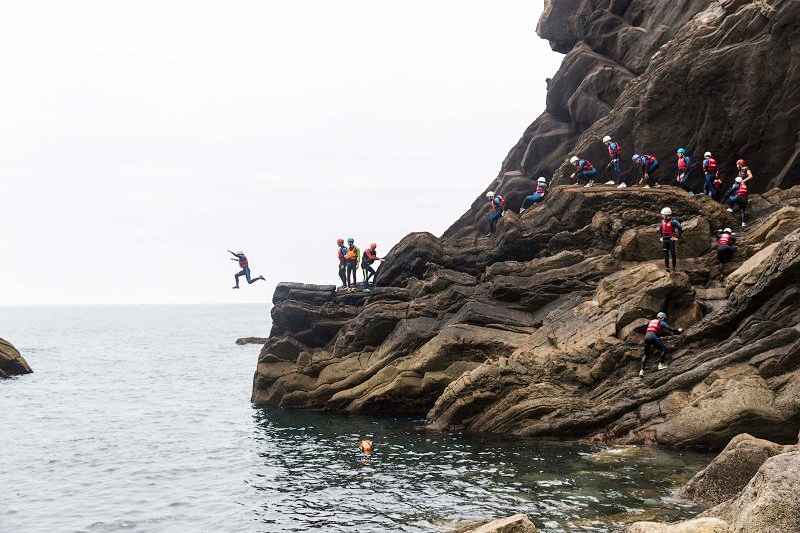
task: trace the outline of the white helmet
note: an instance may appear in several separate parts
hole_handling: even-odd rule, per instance
[[[737,176],[734,181],[737,183],[740,183],[744,180],[739,176]]]
[[[603,139],[602,142],[604,143],[608,143],[612,141],[612,138],[610,136],[606,135]]]
[[[537,181],[539,183],[546,183],[546,178],[544,177],[539,177]]]
[[[574,164],[579,161],[579,158],[576,156],[572,156],[569,161],[570,161],[571,164]]]
[[[486,198],[491,198],[495,196],[495,195],[494,191],[488,191],[486,194]]]
[[[662,312],[660,312],[656,315],[658,319],[662,320],[666,318],[667,317],[666,313]]]
[[[668,216],[672,215],[672,213],[671,208],[667,207],[666,207],[662,209],[660,213],[664,216]]]
[[[732,233],[732,229],[727,227],[722,231],[725,233]]]
[[[709,158],[712,157],[712,153],[710,152],[705,152],[704,155],[705,158]]]

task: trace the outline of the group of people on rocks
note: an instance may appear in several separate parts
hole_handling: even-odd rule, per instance
[[[345,246],[345,241],[341,238],[337,240],[337,255],[339,262],[339,267],[338,271],[339,277],[342,282],[342,288],[357,288],[357,273],[359,262],[361,266],[363,281],[365,287],[369,287],[371,280],[373,286],[376,272],[372,265],[377,261],[382,259],[377,256],[377,243],[372,243],[362,254],[360,250],[355,244],[355,241],[352,237],[347,240],[347,246]]]

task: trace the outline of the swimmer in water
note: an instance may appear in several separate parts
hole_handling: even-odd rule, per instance
[[[374,450],[374,445],[372,440],[366,439],[362,439],[359,443],[359,447],[362,453],[366,455],[371,455]]]

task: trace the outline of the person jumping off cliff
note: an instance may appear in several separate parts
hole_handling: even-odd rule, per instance
[[[658,186],[655,176],[655,172],[659,167],[659,162],[655,156],[651,154],[634,154],[632,160],[634,167],[638,167],[641,171],[641,177],[639,181],[639,185],[644,185],[644,188],[649,188],[652,186]]]
[[[494,235],[498,221],[503,216],[506,200],[501,194],[496,194],[492,191],[488,191],[485,196],[489,201],[490,211],[488,215],[489,223],[489,232],[486,236],[488,237]]]
[[[546,192],[547,186],[546,178],[540,176],[537,181],[537,185],[534,193],[526,197],[524,200],[520,210],[520,214],[522,214],[531,206],[543,200]]]
[[[338,274],[340,279],[342,283],[342,288],[348,288],[348,281],[346,272],[346,268],[347,262],[345,257],[347,252],[347,247],[344,246],[344,240],[340,238],[341,239],[337,239],[337,254],[339,262],[338,270]]]
[[[590,160],[581,159],[576,156],[571,156],[570,163],[575,167],[575,171],[571,176],[577,183],[581,183],[586,180],[584,187],[592,187],[594,184],[594,180],[599,174],[592,164]]]
[[[603,139],[602,142],[606,145],[610,160],[608,165],[612,170],[613,179],[607,182],[606,185],[613,185],[621,180],[622,174],[621,160],[622,154],[622,148],[620,144],[612,140],[611,136],[606,135]],[[620,188],[628,186],[624,181],[620,183]]]
[[[644,376],[645,370],[645,364],[652,348],[659,350],[661,355],[658,365],[658,370],[662,370],[668,367],[666,357],[668,350],[659,336],[664,332],[671,334],[675,334],[682,333],[682,328],[674,329],[670,327],[666,320],[667,316],[665,312],[659,312],[655,319],[648,322],[644,339],[644,347],[639,374],[640,377]]]
[[[742,228],[746,227],[745,219],[749,193],[748,189],[747,182],[753,179],[753,175],[745,160],[741,159],[736,162],[738,171],[738,175],[735,179],[734,183],[729,190],[727,194],[728,212],[733,213],[735,207],[738,207],[741,215],[741,224]]]
[[[735,235],[730,228],[726,228],[718,231],[717,247],[717,257],[720,263],[725,263],[730,261],[733,257],[737,249]]]
[[[244,276],[249,284],[265,279],[262,275],[251,279],[251,274],[248,260],[242,251],[235,252],[228,250],[233,256],[232,261],[237,261],[241,271],[235,274],[235,285],[232,289],[239,289],[239,277]]]
[[[375,278],[376,272],[371,265],[376,261],[382,260],[377,255],[376,249],[378,244],[374,243],[371,243],[369,248],[364,251],[361,264],[364,281],[366,287],[370,287],[370,279]]]
[[[718,167],[716,159],[713,156],[711,152],[705,152],[702,164],[704,175],[704,193],[713,199],[717,194],[717,190],[715,185],[715,181],[718,176]]]
[[[675,271],[677,261],[676,252],[677,242],[682,233],[682,227],[677,219],[673,218],[671,208],[666,207],[661,210],[662,220],[659,226],[658,231],[664,252],[665,269],[670,273],[670,256],[672,260],[672,270]]]
[[[359,248],[355,246],[353,238],[348,238],[348,245],[347,250],[345,253],[347,283],[348,287],[355,288],[357,287],[357,267],[360,257],[360,252]]]
[[[691,193],[688,182],[689,175],[692,167],[691,162],[691,158],[688,154],[686,148],[678,148],[676,152],[677,158],[677,165],[678,171],[675,180],[677,186]]]

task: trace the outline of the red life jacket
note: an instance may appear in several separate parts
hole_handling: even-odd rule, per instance
[[[242,255],[243,256],[238,256],[238,261],[239,267],[243,269],[248,267],[248,261],[246,257]]]
[[[339,246],[338,249],[337,256],[341,263],[345,260],[345,255],[347,251],[347,248],[343,246]]]
[[[709,173],[715,173],[717,170],[717,161],[713,158],[710,158],[706,159],[706,171]]]
[[[718,244],[721,246],[726,246],[730,244],[731,240],[731,235],[728,233],[723,233],[719,238]]]
[[[653,333],[657,334],[660,333],[661,329],[661,320],[657,319],[653,319],[648,322],[646,333]]]
[[[748,196],[748,190],[745,182],[741,182],[737,190],[736,195],[737,197],[746,199]]]
[[[490,201],[490,206],[497,211],[502,211],[504,208],[506,203],[505,199],[502,195],[498,194]]]
[[[589,171],[593,170],[593,166],[590,160],[582,160],[579,162],[579,166],[580,170],[585,171]]]
[[[646,164],[647,166],[651,166],[654,162],[657,162],[657,157],[656,159],[655,155],[649,154],[645,156],[646,160]]]
[[[608,152],[609,156],[613,159],[620,158],[622,154],[622,150],[621,146],[617,143],[610,143],[608,146]]]
[[[673,225],[671,220],[667,221],[663,219],[660,226],[661,236],[664,237],[672,237],[674,233]]]
[[[678,160],[678,169],[682,172],[688,171],[688,163],[686,158],[684,157],[679,157]]]

